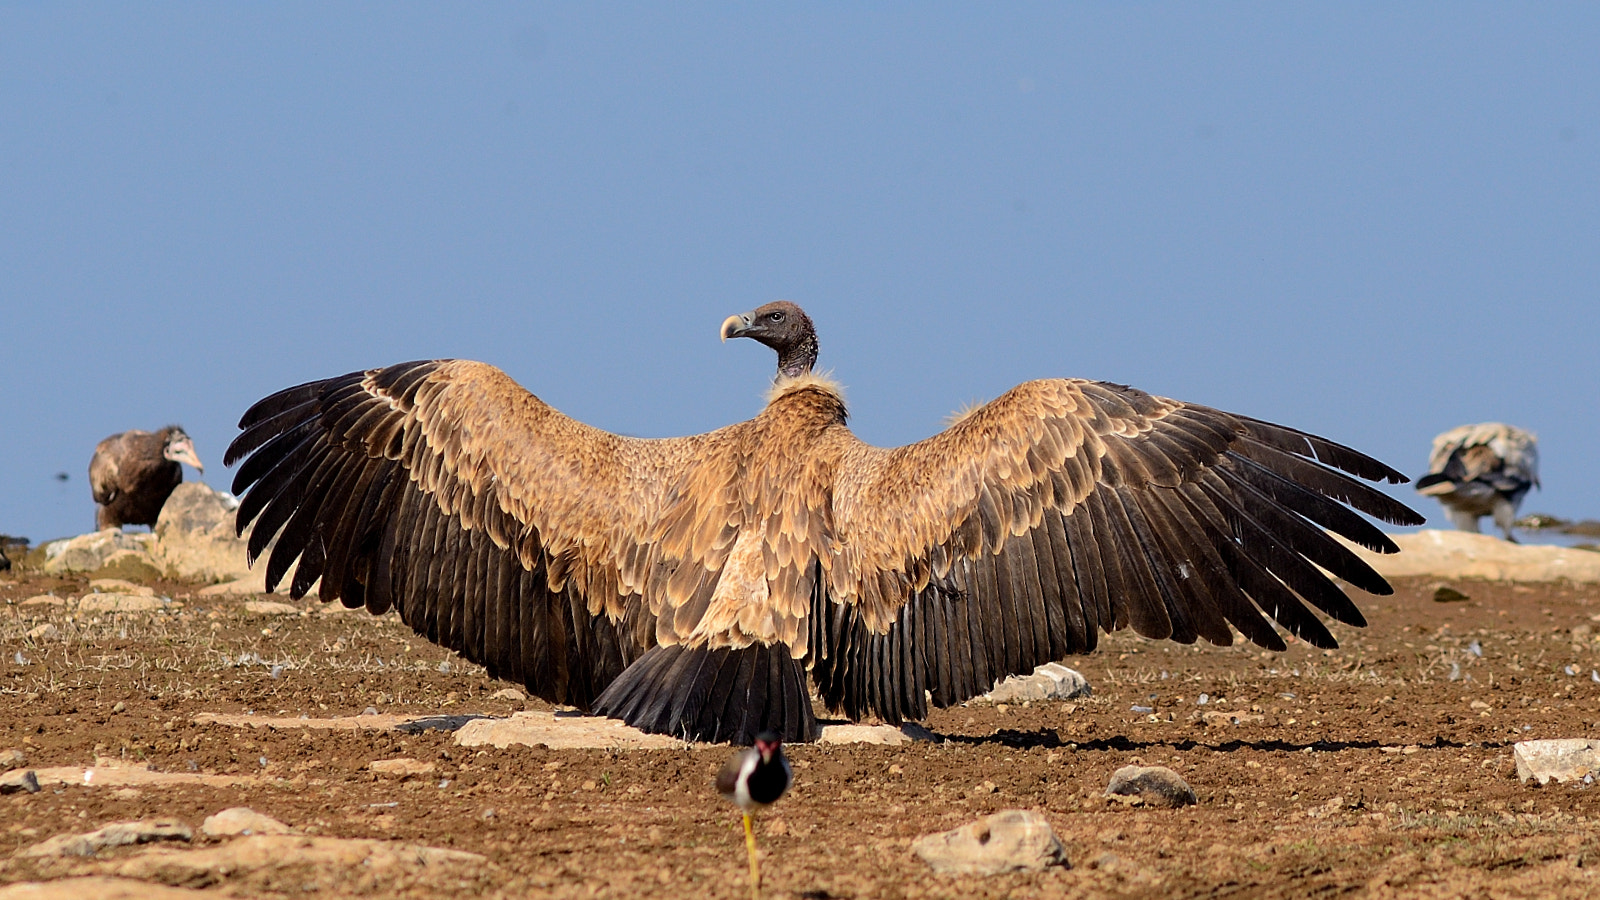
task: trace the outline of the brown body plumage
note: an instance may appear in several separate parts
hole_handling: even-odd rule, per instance
[[[1335,641],[1302,599],[1341,621],[1362,625],[1361,614],[1317,565],[1370,592],[1389,592],[1387,583],[1322,529],[1388,553],[1395,544],[1339,501],[1391,522],[1420,523],[1413,511],[1342,472],[1399,483],[1405,476],[1353,450],[1301,432],[1104,383],[1066,379],[1026,382],[929,440],[891,450],[864,445],[848,429],[839,390],[809,373],[817,352],[809,320],[793,304],[772,304],[724,323],[724,336],[751,336],[778,351],[781,372],[768,404],[756,418],[703,435],[660,440],[621,438],[562,416],[489,365],[463,361],[414,362],[299,386],[268,397],[246,413],[227,460],[248,456],[234,481],[253,557],[281,530],[266,576],[274,586],[299,558],[290,592],[300,596],[320,577],[322,597],[381,612],[395,605],[411,627],[545,698],[616,716],[647,730],[746,743],[765,729],[802,741],[818,733],[807,692],[808,673],[830,708],[899,722],[982,693],[1003,677],[1095,646],[1099,632],[1129,626],[1149,637],[1231,643],[1230,625],[1266,648],[1285,644],[1261,612],[1318,647]]]
[[[187,434],[179,426],[171,425],[153,433],[140,430],[131,430],[108,437],[97,445],[89,470],[90,485],[96,505],[96,525],[97,529],[116,528],[126,524],[154,526],[168,497],[182,481],[182,463],[186,462],[203,472],[203,467]]]

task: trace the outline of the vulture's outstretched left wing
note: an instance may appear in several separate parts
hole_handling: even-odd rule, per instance
[[[813,608],[812,672],[826,701],[855,718],[870,710],[893,722],[926,714],[925,690],[940,707],[986,692],[1001,677],[1095,647],[1098,632],[1130,626],[1146,637],[1230,644],[1233,627],[1261,646],[1282,650],[1286,645],[1260,612],[1315,646],[1334,647],[1332,635],[1302,599],[1339,621],[1364,625],[1360,612],[1318,566],[1371,593],[1390,593],[1388,583],[1323,529],[1382,553],[1398,549],[1383,533],[1343,504],[1396,524],[1421,524],[1420,515],[1353,477],[1402,483],[1404,475],[1352,449],[1296,430],[1151,395],[1124,386],[1078,380],[1046,380],[1022,384],[931,439],[889,451],[858,443],[844,451],[832,497],[836,550],[826,564],[829,601]]]

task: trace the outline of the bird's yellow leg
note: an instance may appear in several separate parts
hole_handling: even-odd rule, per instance
[[[752,900],[759,900],[759,894],[760,876],[756,844],[750,814],[744,813],[743,819],[750,869]]]

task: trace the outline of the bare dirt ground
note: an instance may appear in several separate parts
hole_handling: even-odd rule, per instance
[[[1468,601],[1435,603],[1431,581],[1403,581],[1392,598],[1359,597],[1369,628],[1334,627],[1341,650],[1186,647],[1117,634],[1095,655],[1069,660],[1094,686],[1092,699],[1013,706],[978,704],[938,712],[926,723],[943,740],[904,746],[791,746],[797,784],[759,823],[767,897],[1550,897],[1600,894],[1600,789],[1517,782],[1511,745],[1521,739],[1595,736],[1600,724],[1600,586],[1455,582]],[[481,854],[466,866],[224,867],[205,877],[162,864],[137,869],[148,882],[172,882],[216,896],[749,896],[738,816],[709,787],[727,746],[628,751],[460,748],[448,733],[245,728],[195,721],[200,713],[325,717],[363,713],[508,713],[540,704],[491,697],[508,686],[414,635],[398,621],[301,602],[293,614],[249,614],[243,597],[199,597],[195,585],[155,583],[182,608],[103,614],[19,602],[36,594],[83,595],[87,581],[18,575],[0,581],[0,752],[21,750],[31,770],[114,759],[169,772],[240,776],[234,784],[131,787],[61,784],[0,797],[0,884],[123,872],[151,848],[125,847],[87,858],[31,858],[21,852],[49,837],[134,819],[173,818],[196,828],[195,841],[161,853],[202,853],[236,840],[201,836],[201,819],[224,808],[246,805],[316,837],[370,838]],[[912,840],[1008,807],[1042,812],[1066,845],[1072,869],[987,878],[935,876],[908,850]],[[1101,797],[1112,771],[1133,761],[1173,767],[1197,790],[1200,805],[1178,810],[1131,808]],[[408,777],[374,774],[369,763],[401,757],[432,764],[433,771]],[[47,623],[56,635],[27,637]]]

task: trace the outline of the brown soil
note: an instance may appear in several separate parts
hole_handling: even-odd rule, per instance
[[[792,746],[796,787],[759,821],[766,897],[1353,896],[1580,896],[1600,892],[1600,789],[1517,782],[1511,744],[1524,739],[1594,736],[1600,725],[1600,587],[1457,582],[1469,601],[1435,603],[1432,583],[1404,582],[1392,598],[1359,597],[1369,628],[1334,627],[1344,646],[1328,653],[1298,643],[1282,654],[1109,637],[1096,655],[1070,660],[1094,685],[1093,699],[1006,707],[978,704],[937,712],[926,724],[945,740],[906,746]],[[298,603],[301,615],[249,615],[241,598],[199,598],[193,585],[157,584],[182,610],[111,615],[15,604],[37,593],[83,594],[86,582],[15,573],[0,583],[0,751],[22,749],[30,769],[90,763],[108,756],[168,771],[262,776],[245,786],[134,788],[68,786],[0,797],[0,883],[99,872],[146,849],[107,850],[97,859],[44,863],[16,853],[49,837],[142,818],[175,818],[193,826],[223,808],[246,805],[314,835],[391,839],[482,854],[488,861],[473,883],[436,884],[412,875],[327,873],[313,885],[226,877],[206,887],[213,895],[430,896],[455,890],[497,896],[749,896],[739,818],[709,787],[728,747],[625,752],[458,748],[447,733],[243,729],[193,721],[202,712],[323,717],[363,713],[508,713],[538,704],[490,698],[508,685],[410,633],[399,621]],[[987,879],[936,877],[908,849],[914,839],[1013,806],[1042,811],[1067,847],[1073,869]],[[1112,771],[1132,762],[1173,767],[1196,789],[1200,805],[1178,810],[1131,808],[1101,798]],[[434,774],[401,778],[373,775],[367,764],[399,756],[434,763]],[[60,634],[35,640],[26,632],[49,622]]]

